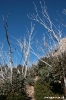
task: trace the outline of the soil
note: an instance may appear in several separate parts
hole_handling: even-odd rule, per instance
[[[35,100],[34,93],[34,86],[26,85],[26,93],[29,99],[31,100]],[[35,82],[38,80],[38,76],[36,76],[34,80],[35,80]]]

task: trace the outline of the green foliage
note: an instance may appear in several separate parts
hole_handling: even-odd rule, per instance
[[[16,95],[14,94],[8,95],[6,100],[28,100],[28,98],[25,93],[24,93],[20,95]]]
[[[50,95],[50,91],[47,91],[50,89],[46,88],[48,87],[44,85],[46,84],[43,84],[39,83],[39,80],[35,85],[35,96],[36,100],[43,100],[44,98],[45,97]]]
[[[47,57],[43,57],[43,58],[41,58],[41,60],[38,61],[38,63],[35,69],[34,69],[39,77],[43,77],[44,79],[46,79],[46,77],[48,77],[49,73],[51,72],[52,69],[47,65],[44,62],[41,62],[44,61],[47,62],[48,64],[50,64],[50,65],[54,65],[52,64],[52,57],[47,58]],[[41,60],[43,60],[41,61]]]
[[[0,95],[2,99],[3,100],[28,100],[28,98],[25,92],[25,86],[24,82],[25,80],[21,73],[19,75],[17,72],[17,68],[13,68],[13,74],[12,81],[12,85],[11,85],[9,80],[3,82],[0,86]]]
[[[55,94],[51,91],[49,82],[44,81],[44,80],[41,79],[36,82],[34,90],[35,90],[35,95],[34,93],[36,100],[50,100],[48,99],[44,99],[44,97],[55,97],[62,96],[57,94],[59,93],[55,93]],[[52,100],[56,100],[58,99],[54,99]],[[60,100],[60,99],[59,98],[59,100]]]
[[[58,56],[58,58],[53,58],[52,62],[53,60],[53,65],[52,72],[50,72],[50,73],[55,81],[63,79],[61,78],[65,76],[64,75],[66,72],[66,53],[65,53],[62,55]]]
[[[24,93],[23,93],[19,95],[14,94],[6,95],[0,95],[0,100],[28,100],[28,98],[26,94]]]
[[[34,78],[31,77],[27,77],[26,81],[24,82],[27,84],[31,86],[34,86],[35,83]]]
[[[13,93],[19,94],[23,92],[24,90],[24,79],[22,75],[21,74],[17,74],[17,69],[15,68],[14,67],[13,71],[12,84],[13,85],[11,85],[9,80],[3,82],[3,84],[1,84],[0,89],[0,94],[7,94],[5,95]]]
[[[48,78],[49,76],[49,81],[56,81],[61,80],[61,79],[64,75],[66,72],[66,53],[62,53],[64,54],[57,56],[59,57],[55,57],[49,56],[51,57],[45,57],[41,58],[41,60],[38,61],[38,63],[36,67],[35,69],[34,67],[34,69],[39,77],[43,77],[45,80],[47,76]],[[51,68],[47,65],[41,61],[42,60],[44,61],[51,65],[52,67]]]
[[[35,68],[37,73],[40,78],[40,81],[39,79],[35,85],[35,96],[36,100],[44,100],[44,97],[47,96],[52,96],[53,97],[58,96],[62,96],[63,94],[63,89],[59,83],[57,82],[60,80],[64,77],[64,75],[66,72],[66,53],[63,54],[57,57],[48,57],[50,58],[44,57],[40,59],[43,60],[50,64],[52,67],[51,68],[39,60],[38,63],[39,64],[35,67],[37,68]]]
[[[43,60],[50,64],[52,66],[51,68],[41,61],[39,60],[37,65],[35,66],[31,66],[33,67],[29,70],[28,71],[26,79],[25,80],[22,74],[22,69],[21,65],[17,65],[19,66],[17,68],[13,68],[13,74],[12,81],[12,85],[11,85],[9,80],[5,81],[4,82],[0,84],[0,95],[2,99],[3,100],[28,100],[28,98],[25,92],[25,85],[28,84],[34,86],[35,84],[35,96],[36,100],[44,100],[44,97],[50,96],[54,97],[52,96],[59,96],[60,94],[60,96],[64,93],[60,93],[59,90],[60,88],[61,90],[61,87],[59,88],[58,80],[61,80],[64,75],[66,72],[66,53],[62,54],[64,55],[57,57],[59,58],[55,57],[48,57],[50,58],[44,57],[40,59]],[[35,75],[38,75],[39,76],[39,80],[35,83],[34,79],[35,77]],[[17,71],[19,68],[20,73],[17,73]],[[3,69],[4,71],[4,68]]]
[[[17,74],[17,72],[18,71],[14,70],[12,83],[12,92],[16,93],[17,94],[22,93],[25,85],[24,84],[24,79],[22,75],[21,74]]]

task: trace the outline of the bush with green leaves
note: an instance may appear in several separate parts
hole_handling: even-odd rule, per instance
[[[60,55],[57,57],[53,57],[45,58],[47,57],[40,58],[42,59],[38,61],[37,71],[39,78],[40,76],[40,81],[39,79],[35,85],[35,96],[36,100],[44,100],[44,96],[52,96],[52,97],[56,96],[60,96],[64,95],[62,87],[60,83],[57,82],[63,78],[65,73],[66,73],[66,53],[65,53],[61,55]],[[50,64],[52,67],[51,68],[42,62],[40,61],[43,60]]]
[[[28,98],[25,92],[25,84],[24,84],[25,79],[24,78],[22,74],[19,74],[17,73],[17,68],[15,68],[13,69],[12,85],[8,79],[8,81],[5,81],[0,85],[0,96],[2,98],[2,100],[28,100]],[[4,99],[3,99],[4,98]]]
[[[12,94],[8,95],[6,100],[28,100],[28,98],[26,94],[24,93],[19,95]]]
[[[35,82],[34,78],[30,77],[27,77],[26,81],[25,79],[25,84],[27,85],[34,86]]]
[[[0,95],[0,100],[29,100],[26,94],[24,93],[19,95],[14,94],[6,95]]]
[[[34,96],[35,95],[36,100],[51,100],[49,99],[44,99],[44,97],[58,97],[58,96],[62,97],[63,96],[57,93],[53,93],[53,91],[51,91],[50,87],[50,83],[45,81],[41,79],[37,81],[34,88],[35,92]],[[52,100],[56,100],[58,99],[54,99]],[[60,100],[60,99],[59,98],[59,100]]]

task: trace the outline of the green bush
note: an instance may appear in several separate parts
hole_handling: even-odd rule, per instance
[[[45,82],[45,81],[42,82],[41,80],[38,80],[35,85],[34,90],[35,90],[35,94],[34,93],[36,100],[44,100],[44,97],[55,97],[55,96],[58,97],[59,95],[57,92],[55,95],[50,89],[50,85],[49,82]],[[50,99],[47,99],[47,100],[50,100]],[[54,98],[53,100],[55,100]],[[59,100],[61,100],[59,99]],[[60,95],[61,96],[61,95]],[[46,99],[45,100],[46,100]],[[57,99],[56,99],[57,100]]]
[[[12,86],[9,81],[4,81],[4,82],[0,87],[0,100],[28,100],[28,98],[26,94],[24,88],[25,90],[24,79],[21,74],[16,74],[14,73],[12,82]]]
[[[4,95],[0,95],[0,100],[29,100],[26,94],[24,93],[18,95],[14,94]]]
[[[35,80],[34,82],[34,78],[30,77],[28,77],[25,81],[25,83],[31,86],[34,86]]]
[[[16,94],[10,94],[12,95],[8,95],[6,100],[28,100],[28,96],[27,98],[26,94],[14,95]]]

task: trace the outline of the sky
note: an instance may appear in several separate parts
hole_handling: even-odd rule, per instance
[[[36,52],[37,52],[35,48],[36,47],[35,44],[36,39],[38,39],[40,41],[42,39],[43,35],[43,33],[46,33],[46,29],[41,25],[37,22],[33,21],[32,20],[28,18],[27,14],[31,13],[31,14],[35,12],[33,2],[36,4],[38,9],[40,10],[40,5],[39,0],[0,0],[0,43],[3,43],[4,44],[3,49],[4,51],[8,49],[8,47],[5,34],[5,30],[3,24],[2,16],[3,14],[5,21],[7,16],[10,12],[10,15],[8,21],[8,31],[9,37],[11,44],[11,45],[15,50],[15,47],[18,51],[20,49],[19,46],[16,45],[17,41],[12,38],[11,36],[12,36],[19,39],[25,37],[23,36],[27,34],[26,31],[26,26],[29,30],[30,32],[31,26],[31,21],[34,25],[35,23],[35,30],[33,34],[36,32],[36,34],[33,39],[33,48],[35,51]],[[62,14],[63,9],[66,9],[66,0],[45,0],[46,5],[47,7],[47,11],[49,15],[51,20],[55,25],[59,24],[55,19],[61,20],[60,19],[58,15],[57,12],[58,11],[62,18],[66,21],[66,16]],[[17,57],[17,61],[15,56],[14,56],[13,60],[15,65],[16,65],[20,63],[20,58],[18,54],[14,53],[14,55],[16,55]],[[37,60],[37,58],[36,57],[32,55],[31,57],[31,61],[34,62],[38,61]],[[62,27],[63,32],[63,36],[65,36],[66,32],[65,34],[65,28]],[[42,0],[41,0],[42,2],[44,1]]]

